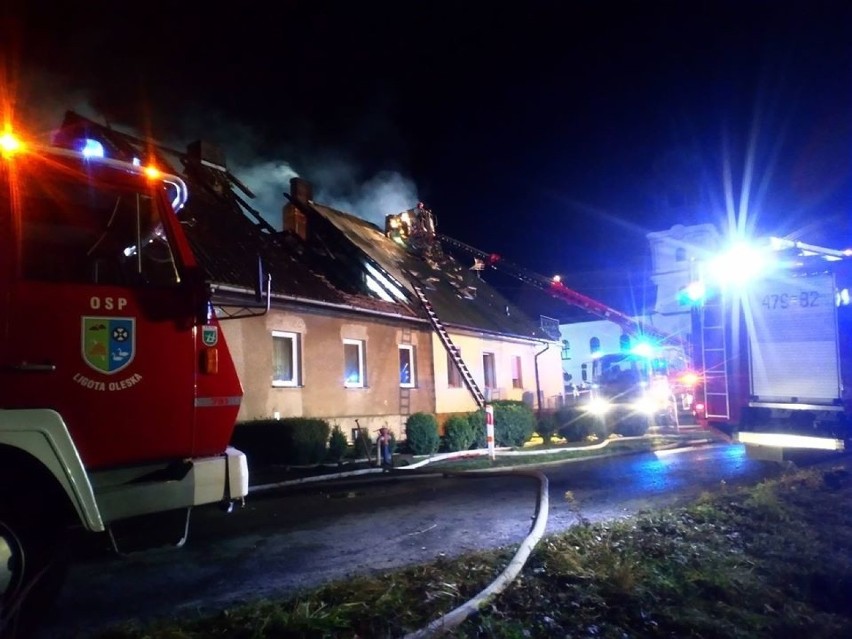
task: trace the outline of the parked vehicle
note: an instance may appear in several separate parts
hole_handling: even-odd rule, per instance
[[[246,456],[229,445],[243,390],[210,301],[208,287],[182,231],[179,216],[188,195],[182,179],[142,165],[104,158],[102,145],[86,139],[72,140],[74,149],[30,145],[6,131],[0,138],[0,502],[0,636],[26,636],[28,626],[61,584],[61,542],[70,526],[107,534],[118,551],[129,535],[153,543],[167,519],[175,521],[173,543],[185,542],[192,507],[219,503],[228,511],[249,492]]]
[[[738,245],[731,252],[698,265],[702,294],[694,310],[696,350],[701,359],[703,374],[701,401],[696,404],[697,415],[704,424],[724,430],[746,445],[751,456],[781,460],[785,450],[802,449],[844,450],[849,441],[852,412],[852,310],[849,305],[850,252],[773,238],[759,247]]]

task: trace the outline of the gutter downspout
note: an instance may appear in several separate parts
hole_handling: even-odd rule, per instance
[[[541,417],[542,405],[542,392],[540,386],[540,381],[538,361],[539,356],[546,352],[551,347],[550,343],[546,343],[544,349],[535,354],[534,358],[534,362],[536,386],[536,393],[538,409],[538,417]]]

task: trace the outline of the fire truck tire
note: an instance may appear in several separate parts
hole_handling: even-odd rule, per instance
[[[67,571],[67,560],[64,529],[59,520],[46,514],[27,512],[26,507],[16,508],[13,502],[6,501],[0,505],[0,598],[0,639],[20,639],[34,635],[39,619],[58,596]]]

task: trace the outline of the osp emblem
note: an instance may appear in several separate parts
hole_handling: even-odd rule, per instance
[[[135,354],[135,318],[115,317],[99,317],[83,316],[82,321],[82,327],[81,346],[83,359],[90,367],[102,373],[112,374],[124,369],[133,361]]]

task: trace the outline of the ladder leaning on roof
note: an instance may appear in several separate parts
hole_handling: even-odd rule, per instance
[[[418,298],[426,311],[430,321],[435,330],[438,334],[445,348],[460,372],[461,376],[477,404],[478,408],[484,409],[486,405],[486,401],[484,395],[478,386],[466,364],[461,358],[459,349],[452,341],[449,334],[425,294],[422,288],[416,284],[412,284],[414,290]]]

